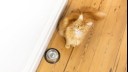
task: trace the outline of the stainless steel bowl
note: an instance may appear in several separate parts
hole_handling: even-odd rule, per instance
[[[45,59],[48,63],[52,63],[53,64],[57,62],[58,62],[58,61],[60,58],[60,54],[58,50],[54,48],[49,48],[45,53]]]

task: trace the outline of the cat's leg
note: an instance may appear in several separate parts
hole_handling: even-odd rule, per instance
[[[69,49],[71,46],[72,41],[70,35],[66,34],[65,39],[66,41],[65,48]]]
[[[65,48],[69,49],[71,46],[69,39],[66,39],[66,41]]]
[[[66,43],[65,48],[69,49],[71,47],[70,44],[67,44]]]

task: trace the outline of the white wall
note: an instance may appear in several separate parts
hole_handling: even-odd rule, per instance
[[[48,33],[52,33],[53,32],[48,30],[51,29],[55,30],[53,29],[55,28],[51,27],[52,25],[55,26],[58,19],[57,15],[58,16],[62,10],[61,9],[65,6],[62,4],[67,2],[64,0],[0,0],[0,72],[20,72],[24,70],[25,72],[24,68],[28,70],[30,72],[35,70],[29,70],[31,63],[33,67],[35,67],[33,61],[35,61],[35,64],[37,64],[36,62],[40,60],[39,56],[43,56],[42,55],[44,51],[39,51],[40,50],[45,50],[46,48],[46,44],[49,42],[45,41],[50,38],[50,35],[48,39]],[[44,47],[44,49],[40,49],[40,48],[43,42],[45,44]],[[42,52],[36,57],[37,51]],[[36,60],[34,59],[37,58]],[[27,64],[27,68],[26,66]],[[49,22],[50,21],[52,22]]]

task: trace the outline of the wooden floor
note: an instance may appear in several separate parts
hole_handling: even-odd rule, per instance
[[[126,45],[127,39],[127,30],[126,26],[127,20],[127,11],[126,7],[127,3],[127,0],[69,0],[68,6],[67,7],[64,13],[64,16],[69,13],[72,9],[74,9],[78,8],[82,6],[90,6],[101,10],[107,13],[107,15],[105,19],[97,23],[95,26],[88,35],[84,42],[84,43],[81,44],[81,46],[74,48],[67,49],[64,47],[65,41],[62,37],[60,37],[57,30],[55,32],[48,47],[56,48],[60,51],[61,55],[61,57],[58,63],[54,64],[50,64],[45,61],[44,58],[42,60],[37,70],[37,72],[127,72],[127,56],[126,58],[127,50],[127,43]]]

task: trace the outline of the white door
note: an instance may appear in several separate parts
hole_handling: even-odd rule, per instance
[[[36,69],[45,50],[52,35],[55,28],[60,15],[65,6],[67,0],[0,0],[0,72],[35,72]]]

